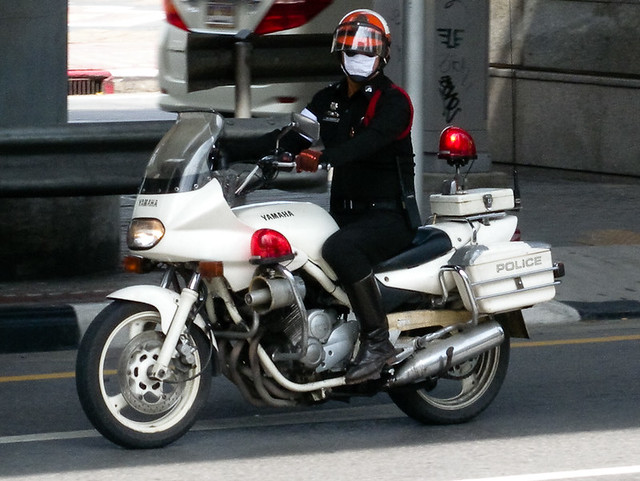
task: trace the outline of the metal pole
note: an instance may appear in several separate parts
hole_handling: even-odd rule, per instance
[[[235,118],[251,118],[251,79],[250,62],[252,46],[247,40],[249,32],[243,31],[238,33],[238,40],[235,44]]]
[[[423,182],[423,160],[424,156],[423,141],[423,117],[424,113],[423,90],[424,54],[425,10],[425,0],[404,0],[404,43],[403,47],[404,55],[403,64],[404,70],[403,74],[405,86],[412,100],[414,111],[414,118],[412,130],[412,141],[415,154],[415,166],[416,170],[415,187],[416,200],[422,214]]]

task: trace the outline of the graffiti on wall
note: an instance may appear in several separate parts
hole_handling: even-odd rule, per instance
[[[440,77],[439,84],[439,91],[443,101],[443,115],[447,123],[452,123],[456,115],[462,110],[460,106],[460,100],[456,88],[450,75],[444,75]]]
[[[465,53],[465,49],[467,38],[467,31],[464,24],[456,24],[468,20],[467,15],[460,15],[455,11],[466,10],[465,0],[448,0],[442,3],[443,15],[438,17],[442,20],[443,25],[436,29],[438,48],[437,68],[439,73],[438,88],[443,107],[442,114],[447,124],[453,123],[457,115],[463,111],[462,92],[470,86],[470,70],[467,64]],[[445,27],[444,23],[449,23]]]

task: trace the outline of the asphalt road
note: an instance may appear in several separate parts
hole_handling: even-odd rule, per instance
[[[640,479],[640,384],[637,377],[640,366],[640,324],[637,319],[532,326],[533,340],[514,343],[510,371],[500,394],[487,411],[471,423],[455,426],[421,426],[405,416],[383,395],[346,404],[331,402],[319,407],[296,410],[257,410],[243,401],[229,382],[216,377],[209,402],[194,429],[172,446],[154,451],[127,451],[114,446],[94,432],[81,411],[75,392],[73,374],[75,351],[0,356],[0,479],[123,480],[144,478],[158,480],[188,478],[261,480],[278,479],[427,479],[438,481],[493,479],[507,481],[565,479],[611,479],[627,481]]]

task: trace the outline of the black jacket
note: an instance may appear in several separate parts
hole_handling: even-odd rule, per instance
[[[346,78],[318,92],[306,108],[315,115],[320,124],[320,134],[324,149],[320,162],[331,164],[334,168],[331,194],[333,206],[344,200],[351,200],[368,202],[385,200],[400,201],[402,197],[398,171],[398,159],[400,163],[405,186],[413,191],[414,179],[413,149],[409,135],[398,137],[410,128],[412,120],[412,109],[409,98],[399,90],[392,87],[392,81],[382,73],[375,77],[350,98],[347,94],[347,83]],[[223,146],[229,159],[236,161],[264,155],[271,150],[280,131],[278,130],[247,142],[228,143]],[[281,148],[294,154],[309,146],[309,142],[296,134],[291,133],[281,140]],[[382,91],[375,105],[375,110],[366,127],[363,121],[372,98],[377,90]]]
[[[346,79],[317,93],[307,107],[317,118],[321,126],[320,135],[325,148],[320,161],[331,164],[334,168],[332,184],[332,201],[345,199],[363,201],[388,200],[401,200],[401,195],[397,158],[401,163],[405,184],[412,189],[414,180],[413,151],[409,134],[399,138],[403,132],[407,133],[412,121],[412,108],[408,97],[401,91],[392,87],[392,82],[384,74],[379,74],[350,98],[347,95],[347,84]],[[377,89],[382,91],[375,105],[375,111],[365,127],[364,116]]]

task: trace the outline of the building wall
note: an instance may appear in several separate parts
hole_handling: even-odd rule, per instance
[[[628,175],[640,175],[640,52],[640,3],[636,0],[491,0],[489,61],[490,65],[488,112],[490,150],[494,161]]]

